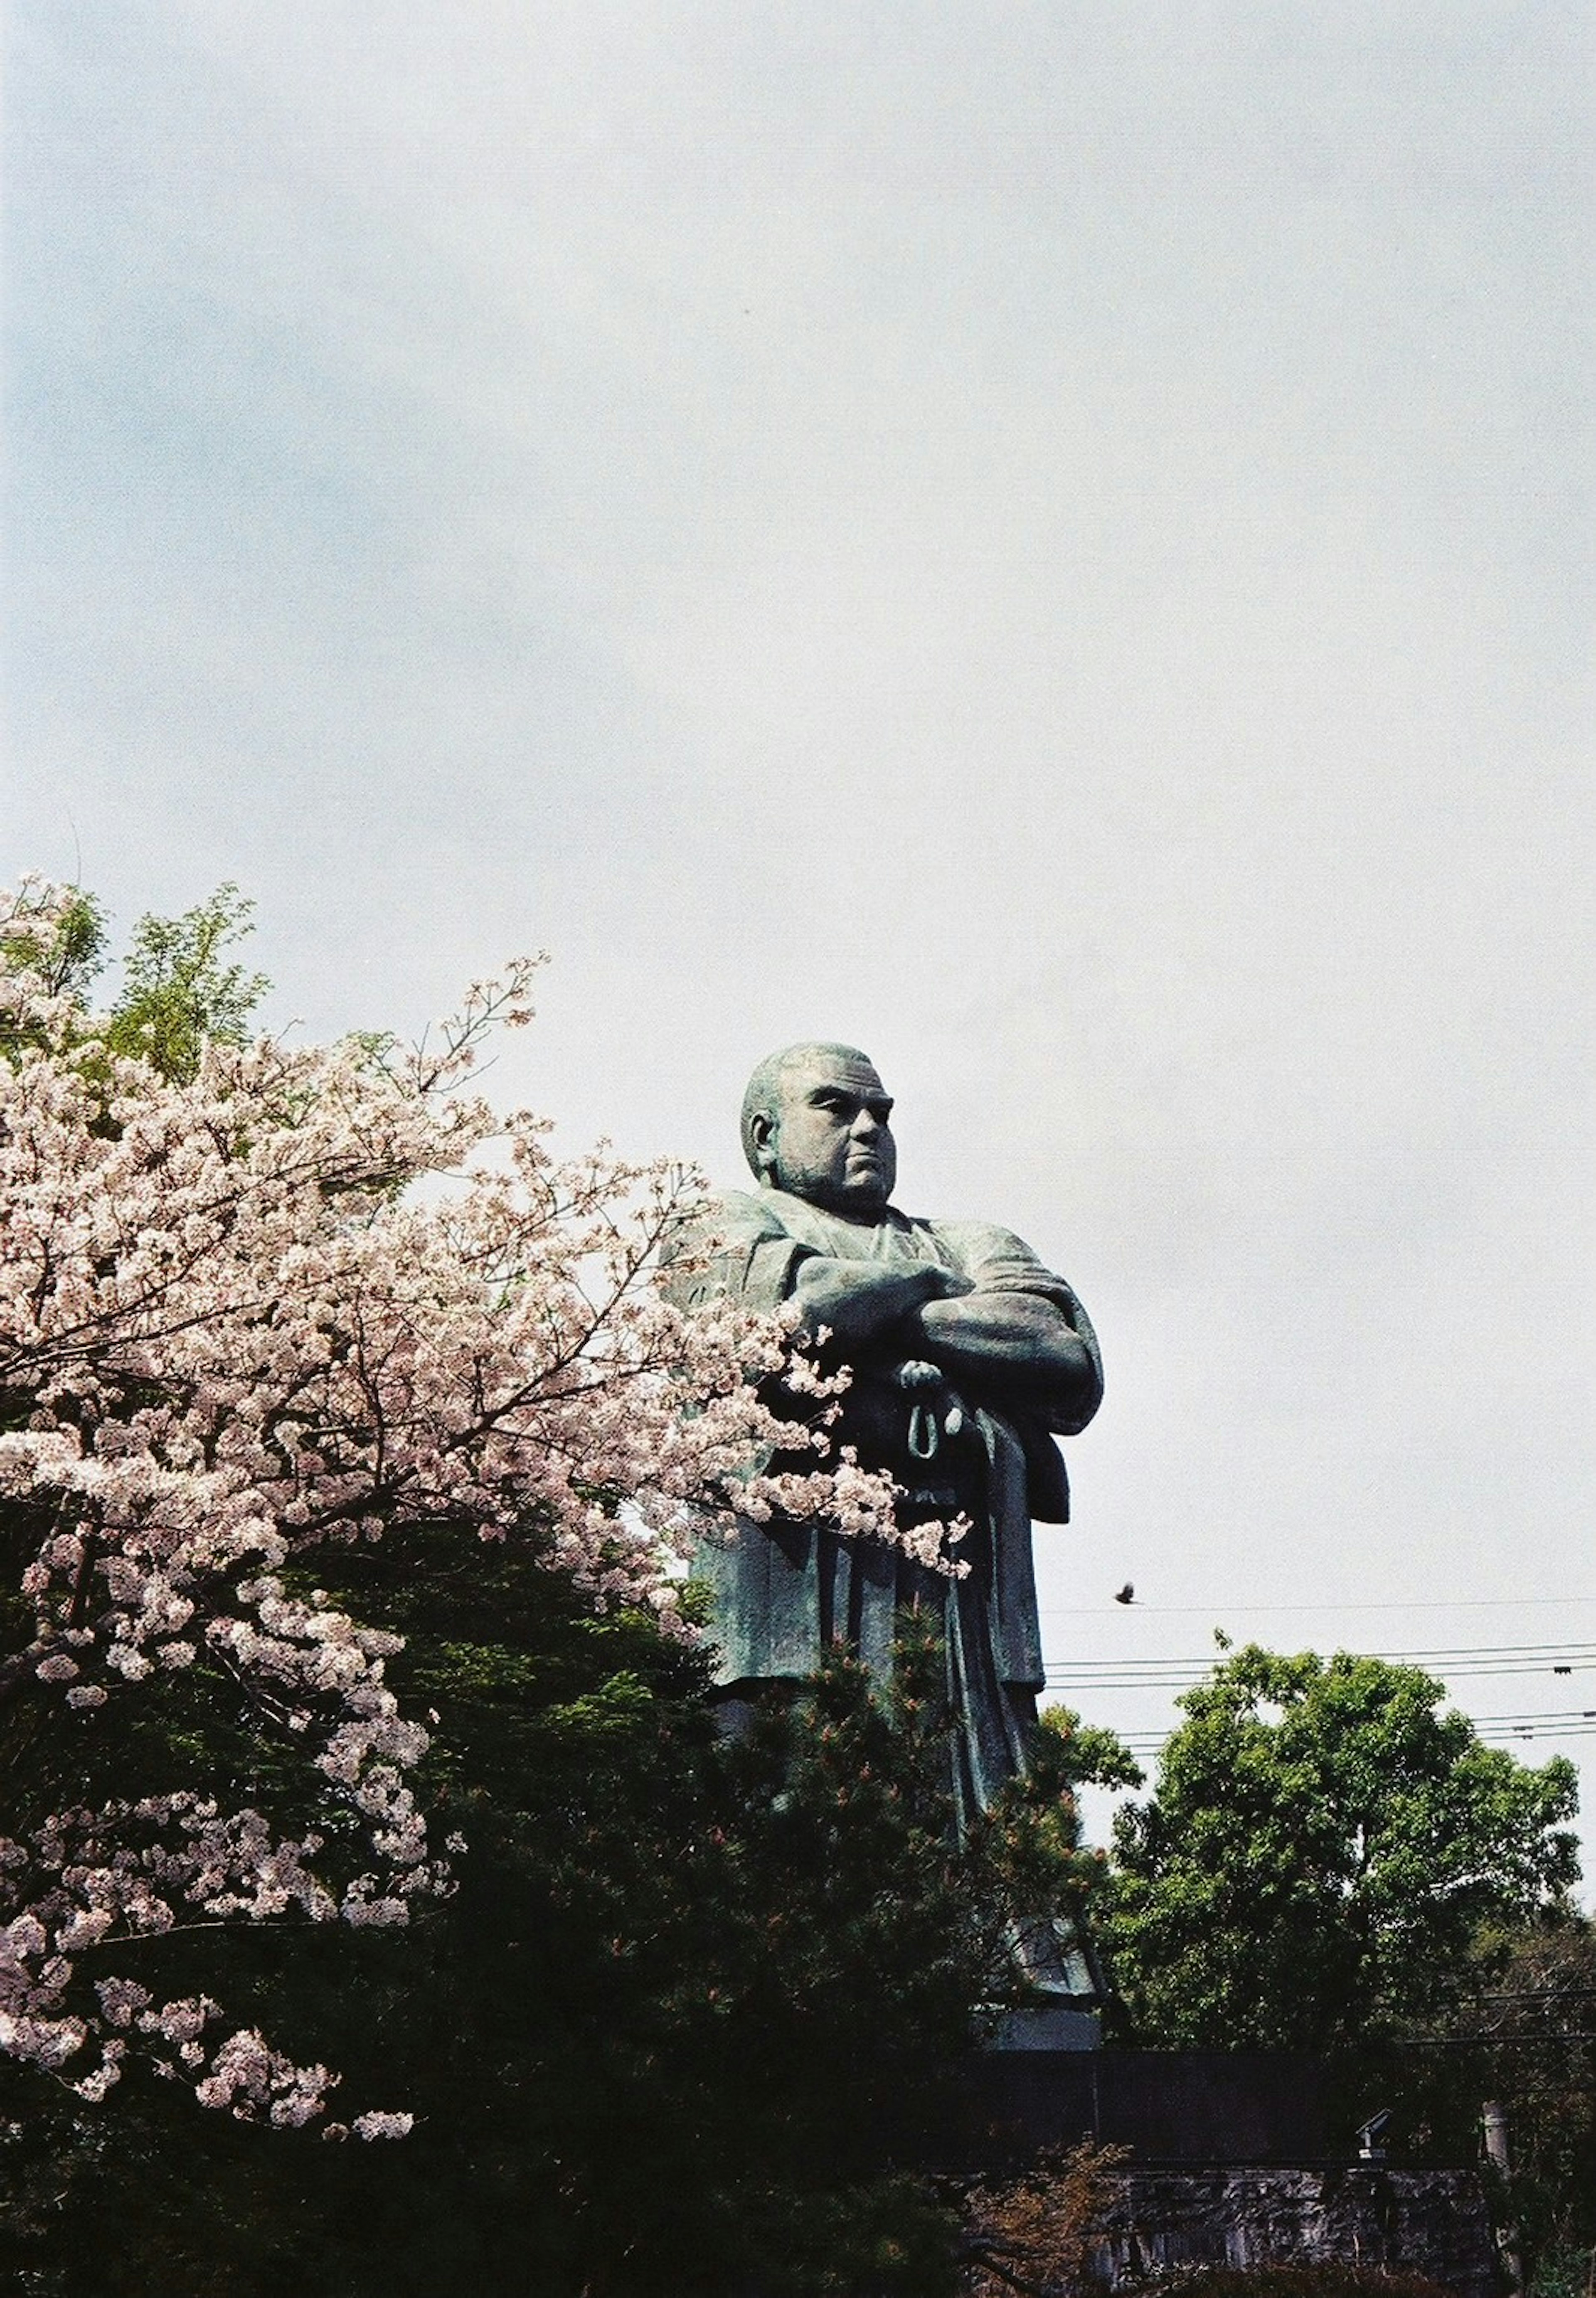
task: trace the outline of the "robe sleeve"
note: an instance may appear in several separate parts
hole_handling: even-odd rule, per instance
[[[756,1313],[768,1313],[781,1304],[792,1291],[798,1267],[814,1250],[787,1232],[771,1207],[744,1192],[729,1192],[702,1214],[682,1225],[664,1246],[662,1262],[666,1296],[676,1306],[687,1309],[729,1297]]]
[[[715,1646],[714,1682],[722,1689],[811,1675],[823,1659],[817,1526],[776,1517],[757,1524],[740,1517],[735,1534],[706,1522],[691,1569],[710,1591]],[[682,1310],[729,1298],[754,1313],[768,1313],[788,1298],[798,1264],[813,1249],[788,1233],[773,1208],[747,1193],[730,1192],[675,1229],[662,1246],[662,1289],[669,1301]],[[772,1457],[764,1450],[748,1466],[762,1472]]]
[[[973,1221],[935,1224],[935,1233],[979,1293],[1025,1293],[1048,1301],[1057,1307],[1086,1348],[1095,1374],[1091,1390],[1083,1405],[1046,1409],[1035,1415],[1053,1434],[1078,1434],[1094,1417],[1104,1394],[1101,1350],[1088,1316],[1069,1283],[1044,1265],[1030,1246],[1015,1234],[998,1226]]]

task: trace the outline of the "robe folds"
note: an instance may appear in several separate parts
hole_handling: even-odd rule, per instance
[[[848,1645],[880,1681],[889,1680],[896,1616],[905,1607],[934,1616],[947,1649],[950,1700],[958,1732],[954,1784],[962,1815],[987,1807],[1004,1781],[1024,1767],[1024,1744],[1044,1676],[1031,1545],[1031,1520],[1068,1521],[1068,1484],[1054,1435],[1075,1434],[1093,1416],[1101,1394],[1101,1360],[1089,1320],[1072,1290],[1011,1232],[988,1223],[914,1219],[889,1207],[869,1223],[844,1219],[774,1188],[727,1193],[666,1249],[666,1292],[682,1307],[728,1295],[756,1312],[772,1312],[790,1296],[803,1261],[811,1256],[899,1266],[935,1263],[965,1278],[978,1293],[1028,1293],[1054,1304],[1087,1347],[1096,1376],[1088,1397],[1051,1398],[1034,1378],[957,1379],[915,1423],[913,1401],[897,1379],[903,1347],[860,1353],[832,1442],[855,1447],[863,1466],[889,1470],[906,1492],[899,1511],[907,1522],[967,1514],[974,1528],[957,1552],[970,1567],[960,1580],[930,1570],[887,1542],[846,1538],[816,1519],[742,1520],[733,1535],[701,1541],[693,1570],[710,1588],[723,1697],[751,1697],[761,1684],[812,1675],[830,1643]],[[757,1464],[788,1469],[816,1465],[816,1455],[798,1450]]]

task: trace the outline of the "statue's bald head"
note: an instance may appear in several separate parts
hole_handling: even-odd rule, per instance
[[[872,1062],[858,1047],[826,1041],[806,1041],[773,1053],[758,1064],[748,1082],[740,1115],[744,1153],[757,1179],[832,1209],[857,1213],[879,1211],[887,1203],[896,1178],[896,1152],[888,1123],[892,1105]]]

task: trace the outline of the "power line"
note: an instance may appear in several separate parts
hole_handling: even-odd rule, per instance
[[[1063,1669],[1048,1670],[1045,1678],[1047,1690],[1094,1700],[1106,1694],[1167,1693],[1176,1697],[1201,1687],[1204,1679],[1198,1674],[1146,1674],[1128,1677],[1084,1677]],[[1470,1720],[1493,1729],[1536,1728],[1550,1723],[1554,1715],[1567,1715],[1568,1730],[1584,1731],[1596,1719],[1596,1711],[1547,1711],[1543,1715],[1484,1719],[1470,1715]],[[1442,1697],[1448,1706],[1468,1712],[1467,1700],[1455,1688],[1456,1681],[1483,1682],[1519,1681],[1533,1671],[1466,1668],[1451,1671],[1454,1685],[1443,1688]],[[1561,1671],[1566,1676],[1596,1672],[1596,1662],[1588,1668]]]
[[[1041,1608],[1045,1618],[1114,1614],[1129,1608],[1139,1613],[1204,1617],[1216,1614],[1311,1614],[1361,1611],[1426,1610],[1451,1611],[1462,1608],[1547,1608],[1596,1603],[1596,1595],[1480,1599],[1378,1600],[1335,1600],[1283,1604],[1258,1604],[1221,1600],[1198,1605],[1159,1605],[1136,1600],[1128,1608],[1112,1601],[1084,1607],[1056,1606]]]
[[[1473,1719],[1477,1725],[1516,1725],[1550,1724],[1566,1721],[1596,1721],[1596,1709],[1535,1711],[1476,1717]]]
[[[1477,1724],[1563,1724],[1566,1720],[1585,1724],[1596,1720],[1596,1707],[1525,1707],[1523,1714],[1508,1716],[1474,1716]]]
[[[1524,1643],[1505,1645],[1429,1648],[1403,1651],[1352,1655],[1416,1661],[1473,1658],[1532,1660],[1541,1656],[1596,1657],[1596,1641],[1564,1641],[1548,1643]],[[1188,1660],[1168,1656],[1147,1662],[1083,1659],[1079,1665],[1096,1667],[1125,1665],[1212,1666],[1212,1653]]]
[[[1514,1740],[1576,1739],[1596,1735],[1596,1710],[1545,1711],[1536,1715],[1471,1717],[1468,1719],[1483,1739],[1504,1742]],[[1170,1732],[1147,1730],[1123,1730],[1114,1733],[1136,1757],[1157,1754],[1166,1743]]]
[[[1577,1732],[1596,1729],[1596,1711],[1587,1710],[1551,1711],[1538,1715],[1513,1716],[1468,1716],[1467,1720],[1477,1730],[1551,1732],[1560,1731]],[[1145,1737],[1152,1727],[1132,1727],[1131,1731],[1141,1730]]]
[[[1556,1675],[1570,1678],[1596,1672],[1596,1644],[1566,1642],[1465,1647],[1364,1655],[1388,1663],[1418,1666],[1450,1680],[1472,1680]],[[1046,1687],[1085,1705],[1110,1693],[1187,1692],[1205,1682],[1223,1661],[1222,1652],[1197,1658],[1082,1658],[1054,1662],[1046,1669]],[[1507,1748],[1554,1740],[1567,1742],[1596,1737],[1596,1708],[1516,1711],[1468,1718],[1484,1743]],[[1130,1754],[1140,1762],[1160,1756],[1175,1724],[1164,1730],[1132,1729],[1116,1733]]]
[[[1439,1671],[1450,1677],[1512,1676],[1551,1673],[1569,1675],[1596,1668],[1596,1644],[1561,1644],[1461,1648],[1414,1651],[1389,1651],[1350,1656]],[[1079,1657],[1053,1662],[1045,1672],[1050,1689],[1112,1690],[1187,1689],[1204,1680],[1220,1662],[1219,1654],[1199,1657],[1103,1658]]]

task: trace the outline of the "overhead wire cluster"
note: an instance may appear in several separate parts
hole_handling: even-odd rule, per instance
[[[1596,1641],[1565,1641],[1379,1651],[1363,1656],[1418,1667],[1442,1679],[1450,1687],[1451,1681],[1545,1675],[1571,1679],[1596,1675]],[[1211,1654],[1187,1657],[1072,1658],[1050,1664],[1045,1675],[1048,1690],[1068,1693],[1078,1701],[1108,1692],[1186,1691],[1203,1681],[1224,1657],[1224,1648]],[[1596,1736],[1596,1701],[1590,1686],[1578,1688],[1592,1704],[1493,1714],[1471,1718],[1482,1739],[1502,1745]],[[1424,1603],[1223,1607],[1137,1607],[1147,1612],[1166,1611],[1212,1618],[1215,1613],[1312,1612],[1322,1617],[1346,1610],[1450,1609],[1458,1607],[1432,1600]],[[1143,1728],[1118,1733],[1137,1757],[1157,1754],[1169,1733]],[[1531,1603],[1555,1600],[1489,1599],[1463,1601],[1491,1605]],[[1111,1605],[1090,1608],[1096,1612],[1113,1611]]]
[[[1509,1716],[1474,1717],[1470,1719],[1480,1738],[1492,1744],[1510,1745],[1524,1740],[1596,1737],[1596,1710],[1570,1710],[1528,1717]],[[1115,1736],[1137,1757],[1157,1755],[1166,1742],[1169,1733],[1145,1731],[1116,1731]]]

